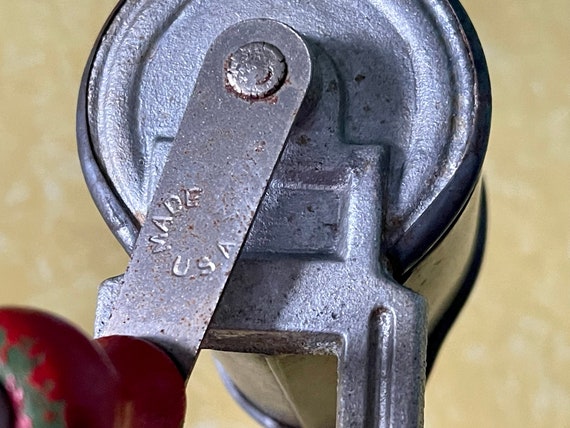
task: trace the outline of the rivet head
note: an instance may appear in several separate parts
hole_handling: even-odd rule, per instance
[[[275,93],[284,83],[287,71],[287,65],[284,56],[278,48],[268,43],[262,42],[252,42],[241,47],[228,56],[225,64],[226,76],[226,83],[229,89],[242,98],[250,100],[256,100],[265,98]]]

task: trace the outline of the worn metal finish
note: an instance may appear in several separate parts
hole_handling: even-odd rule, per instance
[[[254,100],[261,99],[273,94],[280,88],[286,78],[287,64],[285,59],[279,49],[269,43],[263,42],[253,42],[239,48],[229,56],[226,62],[226,78],[228,86],[237,94],[247,99]]]
[[[352,197],[348,203],[347,211],[359,216],[347,236],[344,260],[311,261],[279,259],[271,260],[242,260],[233,271],[222,301],[219,306],[202,346],[212,349],[273,355],[282,354],[335,355],[338,359],[337,426],[342,427],[417,427],[423,424],[423,394],[425,379],[425,356],[427,333],[427,310],[424,298],[391,280],[380,262],[382,250],[378,232],[382,219],[382,195],[385,184],[380,172],[386,164],[386,152],[380,146],[358,149],[354,161],[365,161],[367,167],[353,169],[349,186]],[[103,294],[109,297],[122,287],[119,279],[106,283]],[[309,426],[302,419],[285,420],[293,426]],[[366,194],[369,203],[361,207],[360,201]]]
[[[143,222],[156,185],[156,171],[162,169],[195,81],[199,66],[209,45],[226,28],[242,20],[261,16],[278,20],[290,25],[325,51],[331,58],[342,84],[335,89],[334,82],[323,81],[324,89],[337,90],[342,97],[321,102],[319,108],[336,113],[343,126],[330,136],[322,132],[324,123],[315,123],[307,137],[312,141],[303,155],[318,162],[325,140],[339,138],[350,144],[384,144],[392,147],[392,176],[386,209],[386,231],[387,251],[406,261],[403,270],[413,265],[445,231],[440,227],[437,236],[426,239],[422,218],[447,187],[453,186],[453,203],[443,204],[425,220],[425,225],[437,220],[449,225],[468,199],[479,173],[489,124],[488,85],[484,69],[474,63],[477,45],[465,43],[476,39],[474,34],[465,34],[462,13],[445,1],[412,0],[387,2],[365,1],[354,7],[354,3],[325,0],[307,2],[226,0],[222,1],[125,1],[105,33],[89,76],[88,97],[88,123],[96,156],[119,197],[139,224]],[[275,176],[285,182],[289,178],[284,167]],[[280,241],[283,237],[269,235],[258,239]],[[292,153],[283,158],[294,164],[298,158]],[[252,251],[265,250],[252,244],[248,243]],[[443,200],[450,201],[450,193]]]
[[[329,1],[237,0],[215,1],[125,1],[104,32],[88,70],[80,101],[78,133],[83,167],[93,195],[108,224],[130,254],[140,225],[148,224],[149,207],[208,47],[217,35],[235,23],[258,16],[280,20],[296,29],[311,47],[315,72],[310,88],[246,240],[203,345],[214,349],[269,354],[333,354],[339,358],[338,421],[339,426],[420,426],[425,358],[426,310],[430,333],[435,331],[479,255],[479,176],[489,131],[490,91],[483,55],[475,33],[457,1],[423,0],[342,2]],[[294,389],[283,390],[292,408],[282,410],[263,402],[265,391],[245,391],[235,371],[229,370],[226,379],[241,388],[242,401],[265,426],[332,426],[335,421],[317,421],[318,407],[303,413]],[[100,289],[97,320],[100,333],[121,293],[121,278],[107,281]],[[456,269],[436,268],[448,254],[456,254]],[[392,276],[421,293],[429,302],[393,281]],[[307,378],[305,388],[310,395],[320,388]]]
[[[270,354],[335,354],[338,359],[337,426],[346,427],[412,427],[421,426],[423,421],[423,387],[425,380],[425,354],[427,335],[426,301],[419,295],[390,280],[381,263],[382,246],[378,232],[382,223],[382,197],[384,185],[380,172],[386,164],[385,152],[380,148],[361,148],[358,155],[367,160],[367,168],[353,171],[350,187],[352,197],[347,208],[349,213],[359,214],[358,222],[348,222],[353,225],[347,236],[344,261],[322,260],[309,263],[299,260],[244,261],[234,270],[222,305],[218,308],[205,344],[212,349]],[[369,201],[364,208],[359,201],[365,195]],[[269,305],[259,306],[260,295]],[[309,426],[302,419],[294,425]]]
[[[140,232],[118,298],[114,303],[110,318],[103,328],[102,335],[125,334],[143,337],[161,345],[173,357],[183,372],[189,373],[197,356],[201,342],[249,229],[311,80],[311,58],[306,45],[297,34],[283,24],[268,20],[250,20],[235,25],[223,32],[214,42],[207,53],[176,137],[156,189],[147,220]],[[263,40],[278,46],[288,62],[287,81],[271,100],[259,99],[256,103],[244,100],[226,88],[226,58],[237,51],[252,48],[251,41]]]

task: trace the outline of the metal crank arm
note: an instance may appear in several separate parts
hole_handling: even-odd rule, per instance
[[[118,296],[100,335],[130,335],[142,337],[158,344],[171,355],[183,373],[189,376],[199,351],[201,343],[281,153],[292,125],[299,111],[311,79],[311,60],[309,51],[300,36],[287,26],[272,20],[248,20],[235,25],[223,32],[207,51],[192,94],[133,252]]]

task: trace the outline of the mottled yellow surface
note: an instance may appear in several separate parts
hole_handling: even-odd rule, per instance
[[[484,267],[476,289],[445,344],[427,388],[426,419],[427,427],[570,427],[570,205],[567,198],[570,179],[570,1],[566,0],[469,0],[464,2],[479,32],[487,54],[494,91],[494,117],[490,149],[485,166],[490,210],[489,240]],[[76,94],[83,66],[96,35],[115,0],[0,0],[0,276],[0,304],[32,305],[57,312],[91,332],[97,285],[102,279],[123,272],[128,260],[98,215],[83,182],[76,154],[74,130]],[[186,427],[256,427],[224,392],[208,355],[203,353],[189,387],[189,415]]]

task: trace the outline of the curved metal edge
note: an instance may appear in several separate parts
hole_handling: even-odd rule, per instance
[[[234,384],[226,373],[221,363],[220,363],[214,359],[215,364],[221,379],[223,383],[230,395],[243,410],[257,422],[265,428],[297,428],[292,426],[284,424],[267,415],[257,407],[249,400],[243,394]]]
[[[491,87],[487,65],[484,53],[475,29],[466,12],[458,0],[448,0],[464,32],[465,42],[470,48],[472,63],[475,75],[475,109],[473,123],[473,132],[469,149],[452,179],[409,230],[394,245],[387,249],[387,256],[390,263],[393,275],[397,278],[404,277],[433,248],[442,240],[460,215],[467,204],[479,180],[488,142],[491,123]]]
[[[93,63],[101,42],[109,27],[121,8],[127,0],[120,0],[103,26],[90,53],[81,79],[76,112],[76,134],[80,163],[87,186],[96,205],[107,225],[126,251],[131,254],[138,233],[139,227],[119,198],[115,193],[109,179],[105,175],[94,154],[92,144],[87,114],[87,98],[89,81]]]
[[[470,198],[479,178],[489,137],[491,114],[491,90],[485,57],[476,32],[464,9],[458,0],[448,0],[458,21],[463,28],[467,43],[471,49],[472,62],[476,76],[475,91],[475,101],[476,107],[471,147],[451,181],[403,237],[387,250],[387,257],[390,262],[393,275],[397,278],[405,277],[426,254],[442,240],[460,215]],[[77,109],[77,135],[79,155],[84,176],[94,201],[111,231],[130,255],[140,227],[117,195],[94,155],[87,115],[87,96],[89,79],[95,55],[106,32],[125,1],[120,0],[103,27],[91,52],[81,81]]]
[[[487,207],[485,186],[483,185],[481,193],[481,201],[479,211],[479,222],[477,230],[477,240],[471,262],[463,282],[451,304],[428,338],[426,365],[426,378],[428,378],[446,336],[466,302],[472,290],[482,264],[487,232]],[[279,422],[267,415],[246,398],[231,380],[220,363],[215,361],[216,366],[224,385],[233,399],[257,422],[267,428],[294,428]]]
[[[427,362],[426,375],[429,376],[441,347],[448,333],[469,297],[478,276],[483,261],[487,232],[487,200],[484,182],[481,191],[481,200],[479,210],[479,223],[477,229],[477,236],[472,258],[461,285],[451,303],[428,337],[426,364]]]

